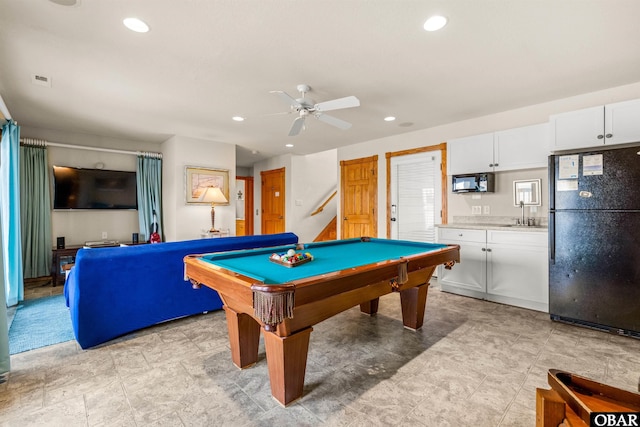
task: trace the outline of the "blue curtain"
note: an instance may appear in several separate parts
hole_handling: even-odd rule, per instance
[[[6,373],[10,371],[10,365],[9,342],[8,333],[7,310],[6,304],[2,303],[6,300],[5,295],[4,274],[0,274],[0,302],[0,327],[0,384],[2,381],[2,376]],[[4,251],[0,250],[0,271],[4,271],[3,254]],[[2,227],[0,227],[0,242],[2,242]],[[0,225],[2,222],[2,212],[0,209]],[[2,160],[0,155],[0,165]]]
[[[14,121],[7,121],[2,127],[2,140],[0,150],[1,155],[0,172],[1,177],[0,190],[2,229],[2,246],[4,265],[5,298],[7,306],[13,306],[24,299],[24,290],[22,260],[20,216],[19,149],[20,129]]]
[[[141,241],[148,241],[150,236],[153,219],[153,213],[156,213],[158,228],[158,233],[163,237],[162,226],[162,160],[158,154],[148,153],[137,157],[137,189],[138,207],[139,225],[141,237]]]
[[[47,276],[50,274],[51,260],[51,209],[47,155],[47,149],[42,145],[28,145],[20,147],[20,178],[21,210],[23,273],[25,278],[31,278]]]

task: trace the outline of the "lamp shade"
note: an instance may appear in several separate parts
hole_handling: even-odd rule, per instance
[[[217,187],[207,187],[200,198],[200,201],[215,204],[219,204],[228,203],[228,201],[221,190]]]

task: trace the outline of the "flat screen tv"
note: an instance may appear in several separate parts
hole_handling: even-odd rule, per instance
[[[137,209],[136,172],[93,169],[54,166],[54,209]]]

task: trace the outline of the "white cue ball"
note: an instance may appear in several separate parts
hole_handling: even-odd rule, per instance
[[[287,251],[287,255],[290,256],[294,256],[296,253],[294,249],[290,249]]]

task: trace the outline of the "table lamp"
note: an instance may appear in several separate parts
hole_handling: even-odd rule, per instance
[[[229,202],[219,187],[212,187],[207,187],[200,198],[200,201],[204,202],[211,203],[211,227],[210,232],[216,232],[215,225],[215,204],[225,204]]]

